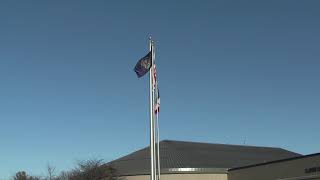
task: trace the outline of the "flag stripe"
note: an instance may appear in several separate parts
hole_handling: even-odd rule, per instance
[[[159,113],[160,109],[160,95],[158,85],[157,75],[156,64],[154,64],[153,67],[153,83],[154,99],[154,111],[156,114]]]

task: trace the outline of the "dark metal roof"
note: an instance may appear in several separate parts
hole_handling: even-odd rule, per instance
[[[261,163],[250,165],[239,167],[233,168],[228,170],[228,171],[232,171],[236,170],[249,168],[254,167],[266,165],[271,164],[284,162],[289,161],[301,159],[313,157],[320,156],[320,153],[313,153],[315,154],[303,155],[290,158],[282,159]]]
[[[299,154],[285,150],[280,148],[247,146],[238,145],[216,144],[189,142],[164,140],[160,142],[161,173],[226,173],[228,169],[276,160],[301,156]],[[150,149],[147,147],[108,163],[117,169],[119,176],[130,175],[135,175],[150,174]]]

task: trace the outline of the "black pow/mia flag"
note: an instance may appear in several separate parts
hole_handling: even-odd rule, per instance
[[[149,53],[138,61],[134,69],[134,70],[136,73],[138,77],[139,78],[143,76],[150,70],[152,61],[152,52],[150,51]]]

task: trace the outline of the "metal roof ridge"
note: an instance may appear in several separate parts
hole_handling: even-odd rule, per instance
[[[289,150],[284,149],[280,147],[272,146],[265,146],[249,145],[245,144],[245,145],[236,144],[232,144],[218,143],[202,142],[195,141],[191,141],[175,140],[162,140],[161,142],[160,140],[160,144],[162,142],[169,142],[186,143],[195,143],[200,144],[217,145],[233,146],[244,147],[261,148],[267,148],[276,149],[280,149],[288,151]],[[292,152],[291,150],[290,152]]]

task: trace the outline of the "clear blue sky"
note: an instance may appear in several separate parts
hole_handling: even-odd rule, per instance
[[[320,2],[315,0],[305,1],[286,0],[262,1],[173,1],[102,1],[59,0],[53,1],[8,1],[0,1],[0,177],[6,178],[19,170],[25,170],[33,174],[44,174],[45,166],[49,163],[61,170],[70,169],[77,160],[92,158],[102,158],[109,161],[148,145],[149,126],[148,121],[148,78],[137,79],[133,68],[138,59],[147,53],[148,46],[147,36],[151,33],[156,40],[159,84],[161,93],[161,139],[165,139],[221,143],[280,147],[304,154],[320,152],[320,82]]]

